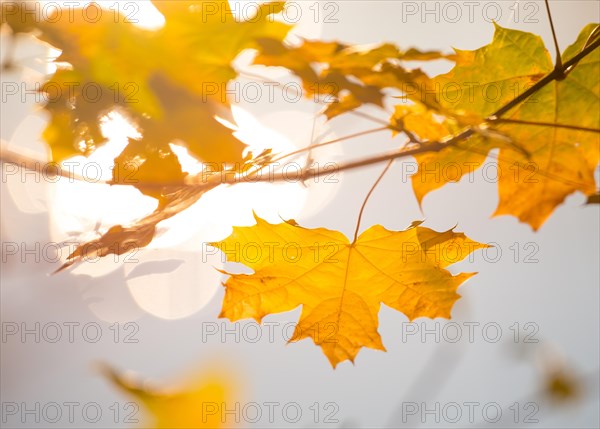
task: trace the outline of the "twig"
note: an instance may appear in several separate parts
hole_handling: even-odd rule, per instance
[[[398,150],[343,164],[334,171],[339,172],[384,162],[399,158],[430,152],[436,152],[472,136],[477,133],[474,128],[468,128],[444,142],[437,141],[423,142],[416,147],[405,150]],[[507,112],[553,81],[560,79],[562,73],[576,64],[600,46],[600,39],[597,39],[568,61],[564,63],[560,72],[555,69],[528,89],[510,101],[487,118],[486,122],[498,121],[500,116]],[[331,174],[331,170],[307,170],[301,175],[302,180],[318,177],[323,174]],[[280,173],[266,178],[259,177],[255,182],[274,182],[290,180],[288,176]],[[184,185],[203,189],[207,187],[205,179],[198,183],[198,176],[187,179]],[[232,184],[239,183],[239,178],[227,174],[220,184]],[[179,189],[181,185],[149,183],[148,186],[173,187]],[[15,162],[5,158],[6,154],[3,152],[0,156],[0,162]],[[256,175],[262,170],[262,168],[251,174]],[[393,129],[390,125],[386,123],[386,127]],[[362,116],[369,116],[355,111]],[[120,185],[119,183],[107,183],[109,184]],[[213,182],[210,187],[215,187]]]
[[[43,176],[51,178],[58,177],[68,178],[71,181],[77,181],[89,183],[96,183],[108,185],[108,182],[101,180],[87,178],[79,175],[67,169],[61,168],[60,164],[55,162],[49,162],[32,158],[28,156],[11,151],[5,148],[4,145],[0,145],[0,162],[3,163],[12,164],[30,171],[33,171]]]
[[[557,124],[544,122],[532,121],[521,120],[504,118],[497,118],[489,122],[502,123],[520,124],[527,125],[548,127],[561,128],[587,132],[600,133],[600,129],[596,129],[587,127],[578,126],[562,124]]]
[[[600,46],[600,39],[598,39],[592,43],[564,64],[561,69],[554,69],[554,70],[521,94],[513,99],[490,116],[489,120],[494,120],[525,100],[550,83],[555,80],[559,80],[560,78],[569,68],[577,63],[588,55],[593,51]]]
[[[561,53],[558,42],[553,21],[549,3],[549,0],[545,0],[545,4],[550,25],[552,33],[556,54],[555,66],[555,70],[559,70],[562,74],[562,77],[559,79],[564,79],[565,73],[562,66]]]
[[[360,209],[354,234],[353,243],[357,241],[359,231],[362,219],[363,214],[366,206],[372,194],[383,178],[384,176],[392,165],[395,159],[390,159],[386,166],[370,189],[365,198]]]
[[[324,142],[312,145],[308,147],[302,148],[292,152],[283,155],[278,158],[274,158],[272,162],[277,162],[284,159],[300,154],[304,152],[313,150],[322,147],[337,143],[358,137],[382,131],[390,128],[386,126],[359,132]]]

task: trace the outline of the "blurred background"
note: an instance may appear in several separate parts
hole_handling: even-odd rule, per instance
[[[119,370],[129,370],[161,387],[185,382],[194,374],[226,373],[236,398],[224,426],[255,427],[599,427],[599,401],[599,283],[599,206],[585,206],[584,195],[569,196],[537,233],[511,217],[491,217],[497,203],[497,184],[479,171],[428,195],[420,208],[411,190],[409,161],[395,163],[373,195],[364,214],[363,228],[379,223],[390,229],[404,229],[417,219],[432,229],[445,230],[456,226],[474,240],[496,246],[451,267],[452,272],[480,272],[458,289],[462,296],[453,309],[451,321],[420,319],[409,325],[405,316],[382,305],[379,328],[387,353],[363,348],[354,365],[346,361],[334,371],[318,347],[307,341],[286,345],[301,310],[268,316],[263,327],[250,320],[234,324],[218,317],[223,296],[221,255],[206,251],[204,243],[225,238],[233,225],[252,225],[252,210],[272,222],[293,218],[306,227],[328,227],[352,236],[361,202],[384,166],[379,165],[336,175],[326,183],[247,184],[211,191],[187,211],[159,225],[159,236],[146,248],[135,253],[129,261],[112,256],[51,276],[67,256],[69,245],[98,237],[116,223],[127,224],[155,209],[156,202],[131,188],[55,180],[2,165],[1,200],[1,377],[2,427],[136,427],[149,421],[145,409],[129,406],[134,399],[104,378],[94,364],[102,361]],[[494,20],[503,26],[539,34],[553,54],[553,42],[543,1],[450,2],[352,1],[294,2],[300,17],[290,40],[300,37],[363,44],[392,42],[403,48],[416,47],[425,50],[476,49],[492,40]],[[326,123],[318,114],[320,107],[310,100],[288,101],[277,91],[274,99],[265,96],[254,102],[241,98],[234,108],[239,138],[255,148],[271,147],[286,151],[381,126],[349,114]],[[37,159],[49,160],[49,152],[40,135],[48,120],[33,97],[6,96],[6,83],[24,83],[31,89],[51,71],[47,60],[57,53],[28,37],[19,37],[12,54],[16,67],[2,71],[1,139],[4,146]],[[552,1],[551,6],[561,49],[573,42],[584,25],[600,21],[600,3],[593,1]],[[381,131],[313,152],[318,162],[338,162],[397,147],[401,140]],[[103,167],[98,171],[87,169],[86,176],[110,178],[110,163],[135,131],[118,114],[108,118],[103,129],[111,141],[87,160]],[[120,2],[132,5],[139,25],[152,29],[162,24],[160,15],[149,2]],[[253,67],[246,70],[282,84],[298,81],[280,69]],[[10,32],[2,28],[0,61],[8,56]],[[426,70],[434,74],[448,71],[452,64],[440,60]],[[363,109],[369,114],[387,121],[392,104],[386,110]],[[262,417],[250,416],[249,404],[257,404]],[[231,2],[238,14],[249,2]],[[108,11],[117,2],[99,2]],[[67,402],[77,404],[69,417]],[[242,86],[253,79],[242,77],[238,81]],[[277,404],[269,417],[269,403]]]

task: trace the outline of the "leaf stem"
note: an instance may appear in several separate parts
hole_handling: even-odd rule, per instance
[[[358,116],[371,121],[377,123],[384,125],[389,129],[400,133],[404,133],[409,138],[411,142],[416,143],[422,143],[412,132],[403,128],[395,126],[388,121],[383,120],[374,116],[372,116],[363,112],[357,111],[349,111],[348,113]]]
[[[274,158],[272,162],[277,162],[283,159],[300,154],[304,152],[313,150],[322,147],[355,138],[389,129],[390,127],[386,126],[373,129],[366,130],[324,142],[316,144],[303,148],[301,148],[292,152],[282,155],[278,158]]]
[[[381,181],[389,169],[392,165],[395,159],[390,159],[384,169],[378,177],[377,179],[370,189],[365,198],[360,209],[355,230],[352,244],[356,243],[358,236],[364,211],[369,200],[374,191]]]

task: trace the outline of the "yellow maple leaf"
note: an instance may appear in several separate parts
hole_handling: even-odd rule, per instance
[[[444,268],[467,257],[472,251],[487,246],[468,239],[465,235],[451,230],[441,233],[419,226],[418,221],[405,231],[390,231],[379,225],[371,227],[351,243],[342,233],[321,228],[308,229],[291,222],[273,225],[257,217],[253,227],[235,227],[231,237],[212,245],[224,251],[230,261],[241,262],[254,270],[254,274],[232,274],[225,284],[226,290],[221,315],[233,321],[251,317],[259,322],[268,314],[290,311],[301,305],[302,313],[291,341],[310,337],[323,351],[333,366],[345,360],[353,361],[362,347],[385,350],[378,332],[378,314],[382,303],[402,312],[411,320],[420,317],[440,317],[449,318],[453,304],[459,297],[455,290],[473,273],[464,273],[454,276]]]
[[[373,104],[383,108],[384,88],[394,88],[405,93],[409,85],[411,90],[410,98],[421,99],[422,92],[426,89],[430,90],[430,78],[419,69],[409,71],[399,61],[425,61],[452,58],[439,52],[422,52],[414,48],[404,52],[392,44],[386,43],[377,45],[351,46],[336,42],[328,42],[305,40],[299,46],[289,46],[277,40],[259,41],[261,48],[260,52],[254,60],[254,64],[285,67],[302,79],[306,96],[319,98],[327,104],[324,113],[330,119],[348,111],[354,110],[366,104]],[[432,101],[432,108],[440,107]]]
[[[500,133],[505,139],[495,138],[493,133],[477,132],[465,141],[460,141],[437,153],[429,153],[416,156],[421,170],[411,178],[419,202],[429,192],[453,181],[481,166],[491,149],[499,149],[498,159],[499,171],[498,185],[500,201],[495,215],[507,214],[512,215],[538,229],[558,205],[571,193],[579,191],[588,196],[597,193],[594,172],[600,158],[600,51],[596,49],[569,70],[566,78],[552,81],[523,102],[504,113],[496,122],[494,117],[485,125],[489,131]],[[549,54],[540,37],[526,32],[503,28],[497,25],[492,43],[477,50],[456,52],[456,66],[448,73],[433,79],[440,88],[440,103],[445,111],[458,117],[487,117],[500,109],[552,71],[554,67]],[[564,63],[583,49],[597,25],[591,24],[583,29],[576,42],[565,50],[562,56]],[[458,173],[454,175],[439,174],[446,169]],[[433,171],[436,180],[426,179]]]
[[[392,126],[394,135],[398,134],[400,130],[409,130],[422,140],[427,141],[433,141],[440,140],[452,133],[451,128],[448,124],[436,119],[431,111],[421,104],[414,104],[410,105],[397,105],[393,114],[390,119],[390,123]]]

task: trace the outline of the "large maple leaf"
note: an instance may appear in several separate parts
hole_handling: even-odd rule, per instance
[[[406,231],[390,231],[379,225],[373,226],[361,234],[352,244],[342,233],[321,228],[307,229],[290,222],[272,225],[256,216],[257,225],[250,227],[235,227],[231,237],[212,245],[223,251],[231,261],[240,262],[255,270],[253,274],[232,274],[225,284],[226,290],[221,316],[233,321],[251,317],[259,322],[268,314],[290,311],[301,305],[302,313],[291,341],[310,337],[322,350],[334,367],[341,361],[354,359],[362,346],[385,351],[378,331],[378,314],[382,303],[404,313],[410,320],[420,317],[437,317],[450,318],[452,306],[459,297],[456,290],[473,273],[464,273],[454,276],[444,268],[453,263],[462,260],[475,250],[487,246],[471,240],[461,233],[450,231],[439,233],[415,223]]]
[[[413,187],[419,201],[429,192],[442,186],[481,166],[491,149],[499,149],[498,162],[502,173],[498,180],[500,202],[495,213],[512,215],[538,229],[558,205],[571,193],[579,191],[589,196],[597,193],[594,172],[600,158],[600,51],[596,49],[568,70],[565,78],[552,81],[523,102],[495,117],[488,118],[541,79],[552,72],[554,68],[549,54],[540,37],[529,33],[503,28],[497,25],[492,43],[477,50],[456,52],[456,67],[433,80],[442,90],[439,102],[447,112],[452,111],[458,116],[479,117],[487,132],[477,132],[465,141],[460,141],[437,153],[428,153],[416,156],[421,169],[412,179]],[[562,59],[565,64],[598,36],[597,24],[590,24],[583,29],[576,42],[565,50]],[[420,124],[414,132],[426,131],[424,137],[433,141],[451,133],[442,124],[430,125],[436,121],[430,120],[428,124]],[[446,169],[459,173],[453,176],[438,173]],[[426,179],[433,171],[438,180]],[[495,133],[499,133],[506,138],[494,138]],[[399,119],[397,113],[392,121]]]

